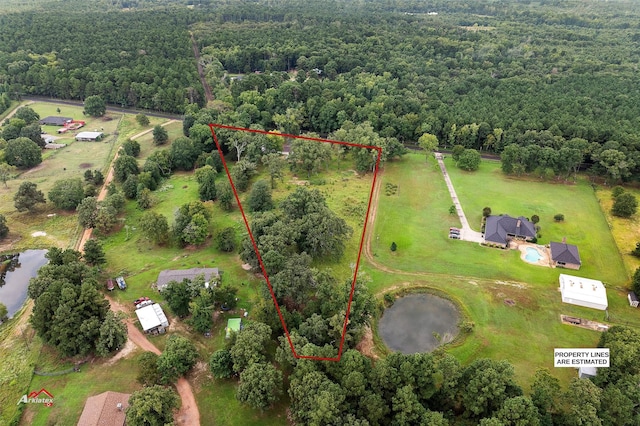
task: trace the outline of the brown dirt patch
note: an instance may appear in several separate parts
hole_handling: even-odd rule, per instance
[[[373,339],[373,334],[371,328],[367,326],[365,328],[365,332],[361,341],[356,345],[356,349],[364,355],[370,358],[375,359],[379,359],[378,355],[375,352],[375,347]]]
[[[128,339],[124,347],[119,351],[110,359],[105,362],[104,366],[110,366],[114,364],[119,360],[125,358],[134,351],[137,347],[135,343],[129,339]]]
[[[80,169],[87,169],[93,166],[93,164],[91,163],[81,163],[79,166]]]
[[[103,116],[102,119],[102,121],[106,122],[114,120],[113,119],[113,117],[109,116]]]

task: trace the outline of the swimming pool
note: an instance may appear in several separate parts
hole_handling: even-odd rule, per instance
[[[524,258],[527,262],[532,263],[537,263],[542,257],[542,256],[537,249],[531,247],[527,247],[526,249],[526,253]]]

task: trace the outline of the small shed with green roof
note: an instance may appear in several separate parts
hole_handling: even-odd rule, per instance
[[[232,332],[238,333],[241,329],[242,323],[241,325],[242,319],[240,318],[232,318],[228,320],[226,330],[226,338],[230,338]]]

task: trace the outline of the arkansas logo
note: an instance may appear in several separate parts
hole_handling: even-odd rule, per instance
[[[53,406],[54,398],[52,394],[44,388],[38,391],[33,391],[28,394],[24,394],[20,399],[17,404],[18,405],[22,403],[29,403],[42,404],[48,407]]]

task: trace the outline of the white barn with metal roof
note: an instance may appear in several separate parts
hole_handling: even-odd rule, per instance
[[[608,301],[605,287],[601,281],[564,274],[559,275],[560,290],[562,295],[562,302],[595,309],[606,310],[608,306]]]
[[[161,307],[159,304],[156,303],[151,305],[145,306],[135,311],[139,321],[144,331],[148,333],[155,332],[164,332],[164,328],[169,326],[168,320]]]

